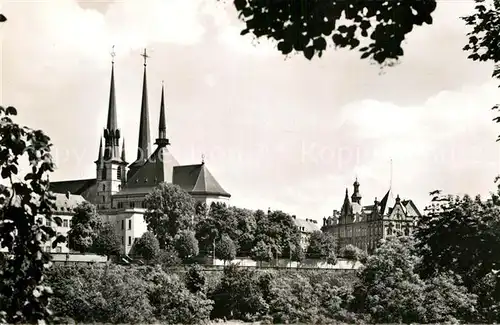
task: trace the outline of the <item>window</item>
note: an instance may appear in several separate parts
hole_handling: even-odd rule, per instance
[[[106,167],[104,167],[102,171],[102,173],[101,177],[104,181],[106,178]]]
[[[131,230],[132,228],[132,220],[128,220],[128,230]]]
[[[68,227],[69,224],[67,219],[63,219],[63,227],[69,228]]]
[[[56,253],[61,253],[62,252],[62,248],[58,246],[57,248],[56,246]]]
[[[121,168],[120,166],[117,170],[117,179],[120,180],[121,180]]]
[[[106,189],[106,187],[104,183],[102,186],[102,191],[105,191]]]
[[[121,223],[121,229],[123,230],[125,226],[125,220],[122,220]]]
[[[118,202],[117,205],[119,209],[122,209],[123,207],[123,202]]]
[[[51,224],[51,220],[48,220],[47,218],[46,222],[46,226],[49,226],[50,228]]]
[[[129,203],[130,208],[135,208],[135,201],[134,203],[133,201]]]
[[[69,220],[69,226],[71,229],[72,224],[72,220]]]
[[[132,243],[132,237],[130,236],[128,236],[128,245],[130,246]]]
[[[125,244],[124,236],[121,237],[122,241],[121,239],[122,242],[122,245],[126,245]]]

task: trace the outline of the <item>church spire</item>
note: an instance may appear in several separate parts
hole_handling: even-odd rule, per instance
[[[166,120],[165,113],[164,92],[164,85],[162,80],[161,104],[160,105],[159,130],[159,135],[157,141],[156,139],[156,144],[159,146],[165,146],[170,144],[166,134]]]
[[[146,71],[148,54],[147,53],[145,48],[142,55],[144,59],[144,68],[143,81],[142,98],[141,107],[140,122],[139,131],[138,148],[137,161],[143,161],[148,159],[150,154],[150,145],[151,139],[150,139],[149,116],[148,100],[147,83],[147,75]]]
[[[110,88],[109,101],[108,110],[107,125],[104,131],[105,146],[104,157],[105,160],[110,160],[118,158],[119,152],[119,147],[120,131],[117,126],[116,98],[115,93],[114,68],[114,56],[115,58],[114,45],[111,53],[112,61]]]
[[[112,62],[111,78],[110,87],[109,101],[108,110],[107,129],[110,130],[116,130],[117,128],[117,123],[116,102],[115,90],[114,73],[114,59]],[[114,56],[114,54],[111,55]]]

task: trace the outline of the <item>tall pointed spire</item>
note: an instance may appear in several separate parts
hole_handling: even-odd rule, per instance
[[[156,143],[159,146],[165,146],[170,144],[169,139],[167,139],[166,130],[166,123],[165,110],[164,89],[164,85],[162,80],[162,85],[161,102],[160,107],[159,128],[159,134]]]
[[[110,130],[116,130],[117,128],[117,124],[116,101],[115,91],[114,72],[114,55],[115,57],[114,49],[114,45],[113,47],[113,51],[111,54],[112,58],[112,62],[111,79],[110,86],[109,101],[108,110],[107,129]]]
[[[104,159],[109,160],[117,159],[119,154],[119,147],[120,131],[117,125],[116,98],[115,93],[114,70],[114,56],[115,58],[114,45],[111,53],[112,61],[110,88],[108,111],[107,125],[104,131],[105,144]]]
[[[151,139],[150,139],[149,116],[148,100],[147,83],[147,75],[146,71],[148,54],[147,53],[145,48],[143,54],[141,54],[144,58],[144,68],[143,81],[142,98],[141,107],[140,122],[139,131],[138,148],[137,161],[143,161],[148,159],[150,154],[150,145]]]

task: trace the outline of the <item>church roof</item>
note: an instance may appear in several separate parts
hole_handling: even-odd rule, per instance
[[[380,203],[380,214],[383,216],[387,215],[393,207],[394,207],[396,202],[391,189],[390,188],[383,198]]]
[[[50,182],[49,190],[55,193],[60,193],[65,194],[67,193],[75,195],[81,195],[85,199],[89,201],[94,202],[93,197],[95,197],[97,189],[97,183],[96,179],[82,179],[80,180],[74,180],[64,181]]]
[[[174,167],[173,179],[173,183],[179,186],[191,194],[210,195],[217,195],[226,197],[230,197],[230,194],[225,191],[212,175],[204,163],[203,164],[179,166]]]
[[[125,189],[132,188],[148,188],[156,186],[164,181],[170,182],[171,178],[169,176],[172,172],[172,168],[179,165],[178,161],[175,158],[168,150],[166,147],[158,147],[148,160],[133,173],[129,177],[125,186]]]

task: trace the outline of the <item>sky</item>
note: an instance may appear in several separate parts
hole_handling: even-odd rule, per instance
[[[405,55],[397,66],[383,69],[359,57],[360,53],[330,48],[322,58],[309,61],[301,55],[281,56],[273,42],[238,35],[243,27],[230,1],[201,0],[95,1],[56,0],[52,1],[3,1],[0,10],[9,19],[1,28],[0,100],[3,105],[14,105],[19,111],[19,123],[45,131],[53,141],[57,169],[50,180],[94,178],[99,140],[105,126],[109,91],[111,48],[115,44],[115,71],[118,123],[126,142],[128,161],[135,159],[140,113],[143,59],[140,54],[145,46],[148,50],[148,85],[152,139],[157,137],[161,84],[164,79],[167,110],[167,131],[172,144],[170,150],[181,164],[199,164],[203,153],[208,169],[231,195],[231,205],[256,209],[279,209],[302,218],[322,219],[341,207],[346,187],[352,192],[352,185],[357,175],[364,204],[372,204],[376,197],[380,200],[391,184],[391,158],[392,162],[392,190],[403,198],[414,200],[421,211],[429,201],[429,192],[436,189],[455,194],[486,195],[495,188],[493,181],[500,170],[500,153],[496,139],[500,129],[492,120],[494,115],[490,108],[500,100],[499,82],[491,79],[491,64],[471,62],[462,50],[467,40],[467,28],[459,18],[473,10],[473,1],[439,1],[433,24],[414,29],[404,44]]]

